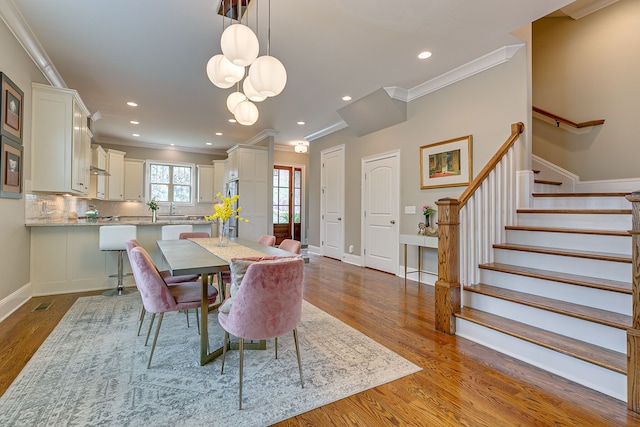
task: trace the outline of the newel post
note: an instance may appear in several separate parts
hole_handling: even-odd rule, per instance
[[[435,201],[438,208],[438,279],[435,284],[435,330],[449,334],[455,334],[455,320],[454,313],[458,313],[461,307],[460,296],[459,269],[459,200],[446,198]]]
[[[635,192],[625,197],[632,203],[632,228],[631,232],[632,236],[632,326],[627,331],[627,401],[628,409],[635,412],[640,412],[640,192]]]

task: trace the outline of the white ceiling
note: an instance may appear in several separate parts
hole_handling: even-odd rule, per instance
[[[357,100],[387,85],[410,89],[503,46],[520,42],[509,33],[567,4],[570,0],[417,0],[391,1],[363,0],[272,0],[271,5],[271,54],[281,60],[287,69],[288,83],[281,95],[257,104],[260,114],[258,122],[251,127],[228,123],[232,116],[226,108],[226,98],[233,89],[218,89],[206,77],[205,66],[210,57],[221,52],[219,41],[223,26],[222,17],[217,14],[218,0],[0,0],[2,4],[13,2],[68,87],[78,90],[90,113],[99,111],[102,118],[95,123],[98,141],[149,146],[174,144],[188,150],[217,152],[246,141],[267,129],[276,130],[276,144],[288,144],[323,130],[342,121],[336,111],[348,104],[340,98],[347,94]],[[255,30],[257,3],[259,10],[258,33],[262,56],[266,51],[268,0],[253,0],[249,12],[249,26]],[[416,54],[427,49],[434,55],[426,61],[416,60]],[[125,105],[130,99],[140,104],[134,109]],[[138,120],[140,125],[130,125],[129,120]]]

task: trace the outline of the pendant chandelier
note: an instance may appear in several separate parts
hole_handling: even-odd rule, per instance
[[[237,5],[237,14],[233,7],[234,0],[222,0],[221,7],[223,17],[229,14],[231,19],[236,18],[238,22],[230,25],[223,31],[220,42],[222,53],[214,56],[208,61],[206,69],[208,78],[216,86],[223,89],[227,89],[238,83],[238,89],[227,97],[227,107],[234,116],[237,122],[245,126],[253,125],[259,117],[259,112],[254,102],[262,102],[268,97],[276,96],[282,92],[287,83],[287,74],[284,65],[276,58],[270,55],[270,0],[269,1],[268,26],[266,55],[258,57],[259,53],[259,42],[255,33],[246,25],[242,23],[241,12],[243,0],[235,0]],[[256,32],[257,28],[258,7],[256,0]],[[239,82],[244,78],[241,93],[239,89]],[[249,67],[247,74],[245,67]]]

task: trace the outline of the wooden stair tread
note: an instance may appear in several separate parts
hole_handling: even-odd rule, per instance
[[[562,185],[562,182],[557,181],[543,180],[539,179],[535,179],[534,182],[535,184],[539,184],[554,185],[558,186]]]
[[[463,306],[460,313],[455,313],[456,317],[472,322],[549,349],[602,367],[626,375],[627,359],[625,354],[621,353],[548,331],[506,318]]]
[[[618,230],[575,229],[571,228],[542,227],[536,226],[505,226],[505,230],[531,231],[534,232],[551,232],[575,234],[603,235],[612,236],[630,237],[631,235],[628,231]]]
[[[631,215],[631,209],[517,209],[517,213],[532,213],[547,214],[551,213],[556,214],[612,214]]]
[[[512,274],[541,279],[604,290],[632,295],[632,284],[625,282],[566,273],[552,271],[520,266],[498,263],[481,264],[479,268],[484,269]]]
[[[625,330],[631,327],[632,321],[631,316],[595,308],[526,293],[484,284],[464,286],[464,290],[501,299],[552,312],[616,328]]]
[[[514,250],[527,252],[547,254],[553,255],[600,260],[607,261],[627,263],[632,263],[632,257],[630,256],[608,253],[603,252],[587,251],[570,250],[546,247],[515,244],[494,244],[492,248],[497,249]]]
[[[631,193],[619,192],[592,192],[590,193],[533,193],[532,196],[535,197],[568,197],[566,198],[575,197],[623,197]]]

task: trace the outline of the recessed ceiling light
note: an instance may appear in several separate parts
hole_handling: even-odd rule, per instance
[[[347,96],[343,96],[342,99],[344,101],[349,101],[353,98],[351,96],[345,95]]]
[[[138,105],[137,103],[130,101],[126,103],[128,104],[126,105],[133,107],[137,107]]]
[[[231,123],[236,123],[236,120],[232,118],[232,119],[227,120]]]
[[[212,144],[211,142],[206,142],[205,144],[209,146],[213,145]]]
[[[170,146],[175,146],[175,144],[173,143],[171,143]]]
[[[214,135],[221,136],[224,134],[220,132],[218,132]]]
[[[132,136],[137,137],[141,136],[139,135],[141,134],[133,133]]]
[[[298,121],[297,124],[300,125],[304,125],[307,124],[303,121]]]
[[[129,122],[132,124],[137,125],[140,123],[137,121],[133,120]]]
[[[424,51],[420,53],[419,52],[418,57],[420,59],[426,59],[432,56],[432,53],[428,51]]]

